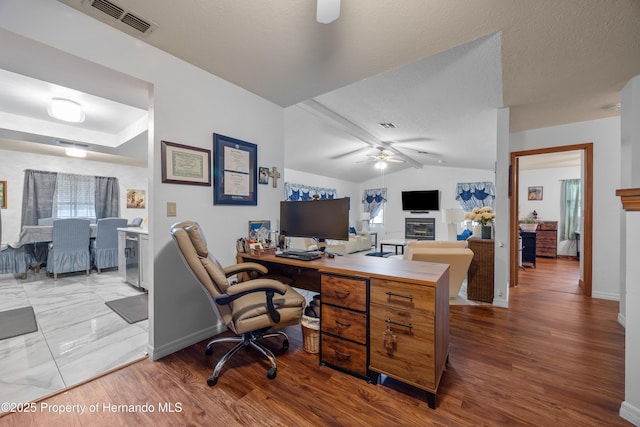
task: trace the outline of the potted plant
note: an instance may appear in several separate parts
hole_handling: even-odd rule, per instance
[[[530,212],[527,217],[520,219],[520,230],[527,232],[535,232],[540,222],[538,219],[538,215],[535,210]]]
[[[467,212],[464,217],[465,219],[475,221],[473,222],[478,223],[482,226],[481,233],[481,237],[484,239],[490,239],[492,234],[492,225],[494,221],[495,217],[492,207],[487,206],[479,208],[477,207],[473,208],[471,212]]]

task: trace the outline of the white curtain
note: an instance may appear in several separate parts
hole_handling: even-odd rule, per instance
[[[95,203],[95,176],[90,176],[58,173],[57,178],[56,187],[53,199],[53,217],[58,218],[82,217],[89,218],[96,218]]]

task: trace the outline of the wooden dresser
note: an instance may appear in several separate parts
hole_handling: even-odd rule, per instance
[[[557,258],[557,221],[544,221],[538,225],[536,236],[536,256]]]
[[[467,299],[493,303],[494,297],[494,281],[495,241],[492,239],[484,239],[470,238],[468,241],[468,246],[474,254],[468,273],[467,294]]]

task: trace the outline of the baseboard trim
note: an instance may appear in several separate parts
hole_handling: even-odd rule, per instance
[[[199,342],[226,331],[228,329],[222,324],[218,324],[202,330],[201,330],[167,343],[161,346],[157,347],[148,346],[148,352],[151,359],[155,361]]]
[[[637,426],[640,426],[640,409],[635,407],[624,400],[621,405],[619,413],[620,417],[624,419]]]

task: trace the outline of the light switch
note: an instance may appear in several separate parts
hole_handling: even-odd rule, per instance
[[[170,217],[175,217],[177,214],[177,207],[176,202],[167,202],[167,216]]]

